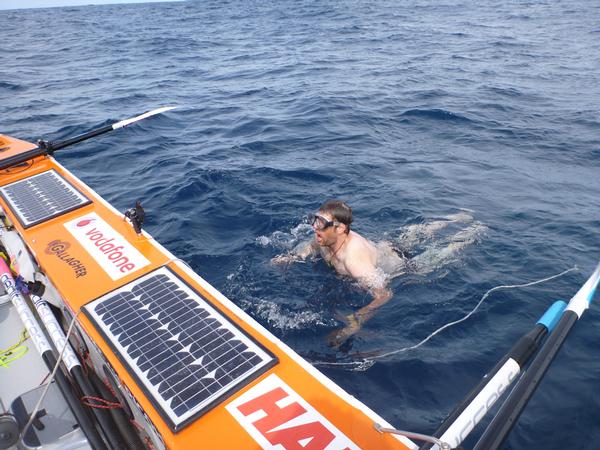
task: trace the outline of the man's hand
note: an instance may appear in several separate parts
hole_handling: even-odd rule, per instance
[[[278,265],[286,265],[290,264],[294,262],[305,261],[309,257],[316,253],[316,244],[313,240],[308,242],[303,242],[297,245],[294,249],[289,252],[284,254],[278,255],[271,259],[271,264]]]
[[[345,317],[346,326],[340,329],[333,331],[327,338],[328,345],[334,348],[338,348],[347,340],[361,329],[362,325],[374,315],[377,309],[391,299],[393,294],[391,290],[387,288],[379,288],[371,290],[374,297],[372,302],[357,311],[356,312]]]
[[[296,255],[292,254],[280,254],[282,255],[278,255],[271,259],[271,264],[278,265],[286,265],[299,260],[299,259]]]
[[[345,320],[348,324],[346,326],[340,329],[334,331],[328,335],[327,339],[328,345],[334,348],[338,348],[349,338],[360,330],[362,323],[361,319],[355,314],[351,314],[346,316]]]

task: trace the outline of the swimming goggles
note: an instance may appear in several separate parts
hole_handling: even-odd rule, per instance
[[[317,214],[309,214],[309,222],[316,230],[322,231],[330,227],[330,226],[339,225],[339,221],[330,221],[323,217]]]

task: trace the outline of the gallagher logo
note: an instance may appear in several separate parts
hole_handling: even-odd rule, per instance
[[[113,280],[117,280],[149,264],[148,260],[120,234],[116,232],[113,228],[95,213],[91,213],[82,218],[78,218],[64,224],[65,227]]]
[[[53,241],[49,242],[45,250],[45,254],[53,255],[65,263],[72,268],[75,273],[75,277],[78,278],[87,275],[87,270],[84,264],[79,260],[71,255],[68,251],[71,245],[69,242],[58,240]]]
[[[308,450],[360,450],[357,446],[346,436],[274,373],[266,378],[226,406],[229,412],[255,440],[263,449]]]

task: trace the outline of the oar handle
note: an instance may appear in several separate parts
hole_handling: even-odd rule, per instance
[[[52,155],[54,151],[58,150],[63,148],[83,141],[100,135],[108,132],[113,130],[112,125],[108,125],[89,132],[61,141],[56,142],[50,141],[38,140],[38,147],[47,152],[45,153]]]
[[[577,321],[577,315],[571,311],[566,310],[561,320],[542,348],[537,358],[534,359],[529,368],[521,378],[496,415],[486,429],[475,446],[473,450],[496,450],[500,448],[517,421],[525,407],[531,398],[561,347],[571,329]]]

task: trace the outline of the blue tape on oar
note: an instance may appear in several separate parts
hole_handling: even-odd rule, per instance
[[[552,331],[527,371],[521,378],[494,418],[484,432],[473,450],[495,450],[501,447],[543,378],[549,367],[568,336],[571,330],[581,316],[590,305],[600,281],[600,265],[599,263],[594,272],[572,298]]]
[[[553,330],[559,321],[567,305],[566,301],[558,300],[550,307],[538,321],[537,323],[546,327],[549,332]]]
[[[467,395],[462,401],[440,426],[434,435],[454,448],[458,447],[516,378],[524,366],[539,347],[543,339],[557,324],[567,305],[565,301],[557,301],[550,306],[532,329],[521,337],[515,344]],[[425,444],[419,450],[431,449],[438,450],[438,445]]]

